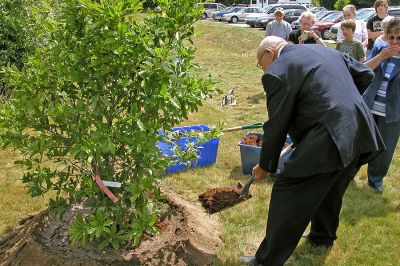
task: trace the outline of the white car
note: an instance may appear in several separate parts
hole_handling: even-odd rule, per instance
[[[256,7],[245,7],[240,10],[240,11],[233,13],[228,13],[223,15],[222,17],[222,21],[224,21],[232,23],[236,23],[240,21],[244,21],[247,15],[254,13],[258,13],[260,12],[260,8]]]

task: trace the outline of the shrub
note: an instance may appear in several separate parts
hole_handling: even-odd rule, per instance
[[[14,65],[20,69],[24,66],[27,54],[33,49],[33,39],[31,23],[32,24],[29,8],[32,5],[31,0],[2,0],[0,3],[0,68],[9,65]],[[5,97],[12,88],[6,83],[4,73],[0,73],[0,97]]]
[[[339,11],[342,11],[343,7],[349,4],[350,4],[350,0],[337,0],[334,5],[334,8]]]
[[[163,137],[158,134],[159,129],[169,129],[188,117],[189,113],[196,111],[202,100],[209,96],[214,90],[210,78],[199,78],[194,74],[195,66],[192,62],[195,50],[190,41],[194,31],[193,24],[200,16],[193,0],[158,0],[155,13],[149,13],[143,22],[138,22],[136,13],[141,10],[142,3],[137,0],[64,0],[58,2],[58,9],[48,16],[39,13],[38,17],[48,33],[47,45],[30,57],[25,69],[14,68],[9,71],[11,83],[18,88],[9,104],[3,106],[0,115],[1,138],[7,146],[12,146],[23,154],[24,158],[17,162],[28,170],[22,178],[30,194],[35,197],[51,191],[57,192],[55,198],[50,201],[49,208],[54,215],[59,217],[74,204],[86,200],[91,210],[90,214],[77,216],[70,229],[72,242],[85,244],[87,240],[98,240],[100,249],[110,245],[117,249],[124,242],[133,240],[136,246],[144,233],[152,234],[157,231],[155,224],[160,214],[158,181],[168,162],[160,153],[155,143]],[[93,180],[94,175],[104,180],[121,182],[122,188],[112,190],[119,200],[114,203],[104,194]]]

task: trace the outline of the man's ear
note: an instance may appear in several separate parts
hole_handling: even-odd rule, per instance
[[[273,49],[270,47],[266,49],[266,56],[273,58],[274,57],[274,53],[275,53]]]

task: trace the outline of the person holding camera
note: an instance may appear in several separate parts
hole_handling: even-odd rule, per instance
[[[307,11],[302,13],[299,20],[300,20],[300,28],[291,32],[289,35],[288,43],[299,44],[319,44],[325,46],[326,46],[321,37],[320,32],[311,30],[311,28],[315,22],[315,15],[311,12]]]

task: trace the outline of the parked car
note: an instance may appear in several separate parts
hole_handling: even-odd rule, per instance
[[[232,23],[236,23],[240,21],[244,21],[247,15],[248,15],[252,13],[256,13],[260,11],[260,8],[256,7],[245,7],[240,10],[236,12],[228,13],[224,14],[221,19],[226,22]]]
[[[313,13],[316,13],[322,11],[327,11],[329,10],[324,7],[313,7],[308,10],[309,11]]]
[[[274,20],[275,20],[275,16],[272,14],[273,15],[269,15],[266,17],[261,18],[256,21],[257,27],[261,27],[265,30],[268,23]]]
[[[332,13],[336,12],[338,11],[321,11],[316,13],[315,14],[315,21],[319,21],[320,20],[324,17]],[[296,20],[291,23],[291,26],[294,31],[295,30],[299,28],[300,28],[300,23],[299,19]]]
[[[304,10],[300,9],[289,9],[284,11],[284,16],[283,20],[288,21],[286,22],[291,23],[296,20],[297,20],[302,13],[305,12]]]
[[[366,23],[367,23],[369,19],[373,17],[376,13],[374,8],[364,8],[357,11],[355,19],[358,20],[362,20]],[[338,29],[340,27],[341,23],[342,22],[340,22],[333,25],[330,30],[330,38],[336,41]],[[389,7],[388,12],[389,16],[400,17],[400,8],[398,7]]]
[[[301,9],[305,11],[307,10],[305,6],[298,4],[274,4],[266,7],[262,9],[261,13],[252,15],[251,14],[246,17],[246,24],[250,25],[252,27],[264,27],[260,24],[261,20],[266,21],[271,21],[270,18],[274,18],[273,14],[274,14],[275,10],[279,8],[286,10],[291,9]]]
[[[319,31],[321,35],[322,39],[326,40],[330,38],[330,28],[335,24],[342,21],[343,20],[343,16],[341,10],[326,16],[322,19],[314,24],[311,29]]]
[[[202,3],[198,3],[197,6],[203,6],[204,10],[203,14],[201,16],[202,19],[205,19],[211,17],[213,12],[223,10],[227,8],[225,5],[218,3],[213,3],[206,2]]]
[[[213,12],[212,15],[213,19],[216,20],[221,21],[224,14],[237,12],[243,8],[241,7],[230,7],[226,9],[225,10]]]

